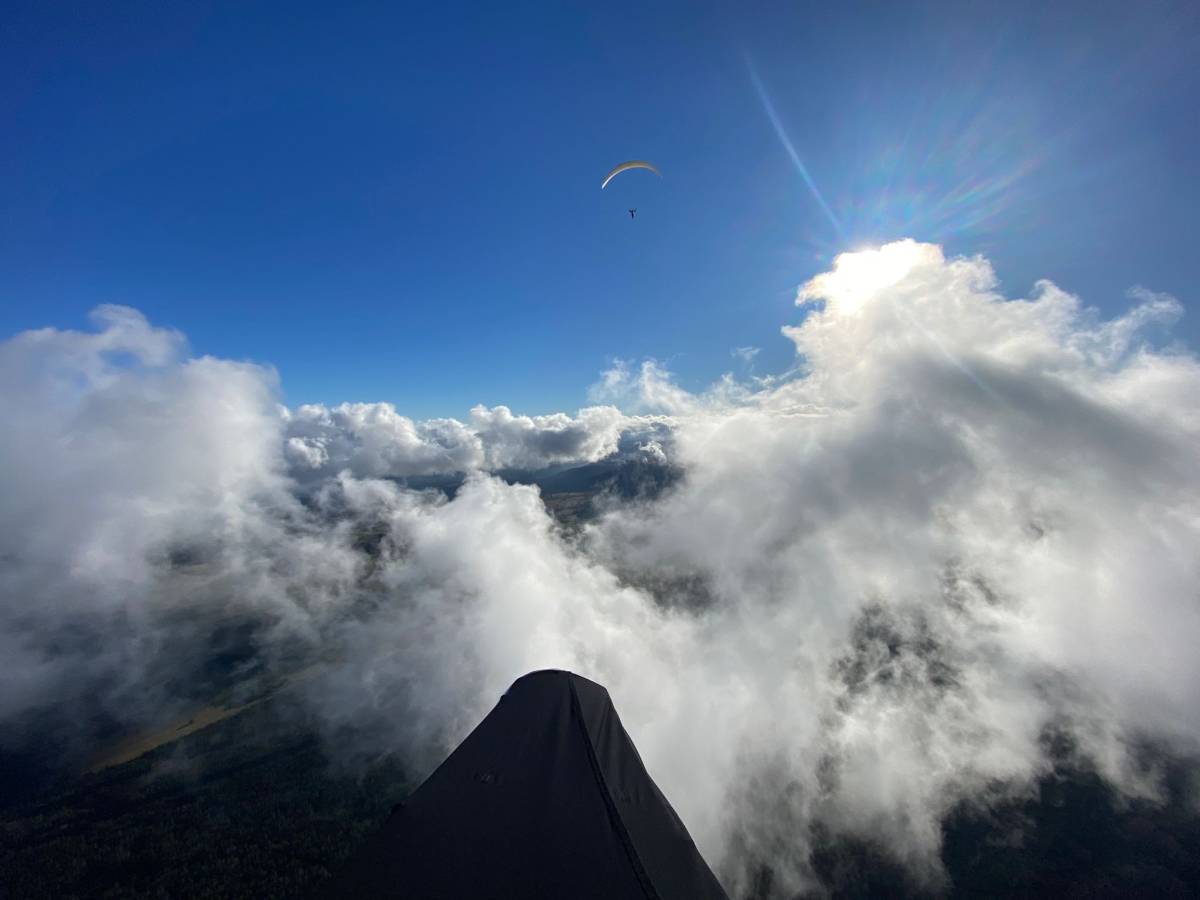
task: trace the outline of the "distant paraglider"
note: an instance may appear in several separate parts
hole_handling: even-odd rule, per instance
[[[631,169],[646,169],[661,177],[661,172],[652,164],[648,162],[640,160],[631,160],[622,163],[613,168],[604,178],[601,186],[603,190],[615,176]]]
[[[631,160],[619,164],[610,171],[604,178],[601,186],[602,190],[618,175],[626,171],[633,169],[645,169],[650,171],[661,178],[661,172],[651,163],[641,160]],[[636,208],[627,209],[632,220],[636,219]]]

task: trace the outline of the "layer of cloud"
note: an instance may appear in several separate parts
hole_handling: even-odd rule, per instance
[[[360,477],[398,477],[514,468],[537,469],[561,464],[591,462],[615,453],[622,432],[637,425],[613,406],[596,406],[582,409],[575,418],[562,413],[538,416],[514,415],[508,407],[473,407],[467,424],[452,418],[415,421],[398,413],[391,403],[344,403],[331,408],[319,404],[302,405],[293,412],[284,411],[287,433],[285,455],[299,477],[328,477],[345,469]]]
[[[772,865],[780,894],[811,885],[814,830],[875,840],[930,885],[938,884],[942,817],[957,804],[1021,794],[1049,765],[1042,739],[1050,728],[1071,733],[1080,754],[1125,793],[1153,795],[1154,776],[1133,766],[1130,748],[1146,736],[1191,753],[1200,737],[1197,582],[1200,523],[1200,363],[1155,341],[1181,312],[1174,299],[1138,290],[1126,315],[1107,321],[1049,282],[1027,299],[1005,300],[985,259],[946,259],[938,247],[906,242],[843,257],[798,292],[804,320],[783,330],[797,349],[798,371],[774,380],[724,378],[703,394],[685,392],[659,363],[615,364],[592,391],[596,405],[573,416],[518,417],[503,407],[474,409],[468,421],[413,422],[383,403],[278,410],[274,372],[244,363],[188,357],[181,337],[119,307],[99,310],[98,332],[31,331],[0,345],[5,420],[20,423],[2,456],[0,651],[14,674],[0,690],[0,722],[52,703],[99,704],[110,717],[136,722],[179,697],[184,674],[204,666],[194,645],[215,620],[252,619],[260,666],[321,655],[341,661],[306,684],[307,698],[338,745],[368,753],[398,751],[429,765],[461,738],[516,676],[539,667],[566,667],[606,683],[647,764],[731,889],[743,891],[757,863]],[[685,477],[657,501],[618,505],[577,534],[555,527],[532,487],[504,484],[485,470],[594,459],[638,445],[646,458],[668,453]],[[378,476],[474,470],[454,499],[407,490]]]

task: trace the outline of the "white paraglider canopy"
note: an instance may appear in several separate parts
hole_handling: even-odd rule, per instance
[[[607,174],[602,183],[603,190],[614,177],[623,172],[633,169],[646,169],[661,177],[661,172],[652,164],[646,161],[640,160],[630,160],[619,164],[615,167]]]

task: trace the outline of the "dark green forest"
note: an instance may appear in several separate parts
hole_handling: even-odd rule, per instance
[[[27,898],[113,897],[144,898],[290,897],[302,895],[336,869],[357,842],[379,824],[408,788],[395,760],[380,760],[362,773],[337,770],[320,742],[280,701],[260,705],[125,764],[57,786],[0,813],[0,881],[4,896]]]
[[[268,898],[305,896],[336,872],[351,851],[412,787],[398,761],[389,757],[349,772],[333,762],[337,750],[320,741],[284,694],[125,764],[47,787],[0,810],[0,882],[5,897],[24,898]],[[1123,803],[1095,774],[1073,764],[1069,745],[1053,747],[1060,764],[1028,800],[957,811],[945,824],[943,860],[949,876],[948,894],[965,897],[1194,897],[1200,892],[1200,818],[1194,810],[1195,768],[1167,762],[1165,803]],[[903,869],[869,844],[818,833],[812,863],[828,894],[837,897],[921,896],[928,893],[908,879]],[[769,860],[761,860],[756,897],[774,896]]]

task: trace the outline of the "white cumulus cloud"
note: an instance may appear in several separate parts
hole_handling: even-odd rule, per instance
[[[544,468],[552,465],[595,461],[616,451],[622,431],[637,424],[612,406],[587,407],[574,417],[561,413],[539,416],[514,415],[507,406],[472,408],[467,424],[451,418],[416,421],[398,413],[391,403],[344,403],[331,408],[315,403],[284,412],[287,433],[285,454],[299,476],[328,476],[345,469],[361,477],[403,476],[452,473],[511,468]]]

